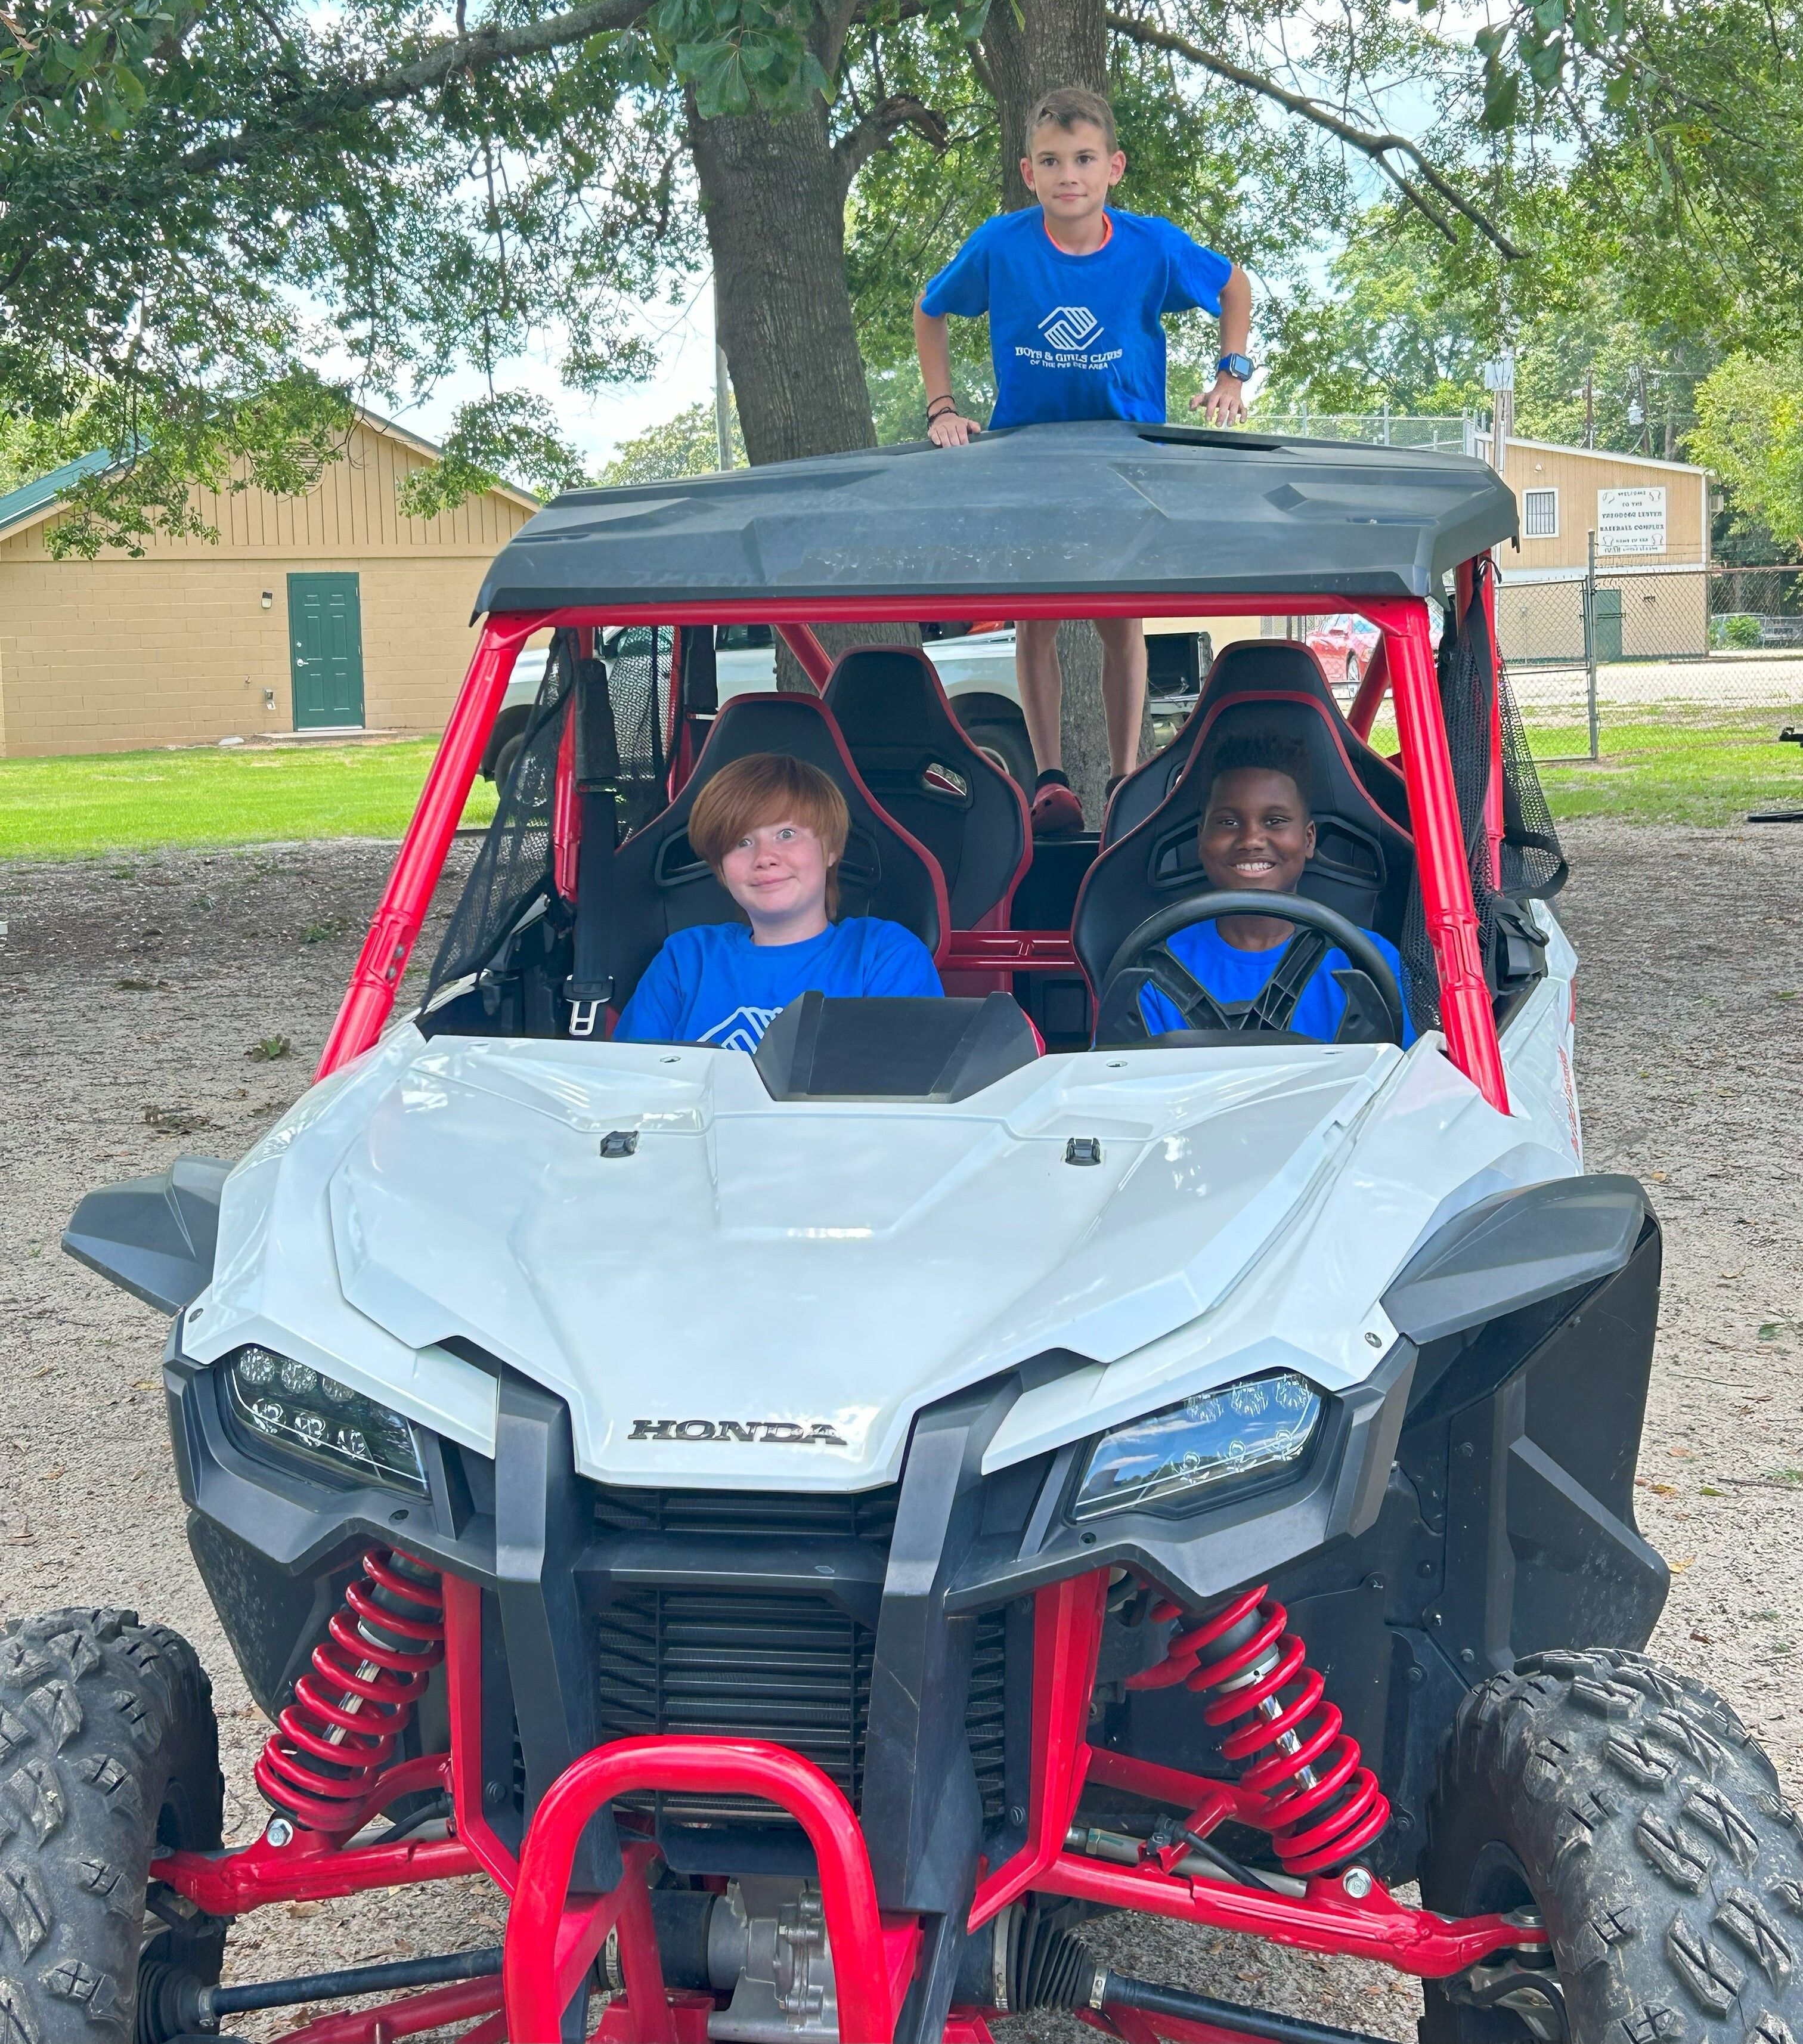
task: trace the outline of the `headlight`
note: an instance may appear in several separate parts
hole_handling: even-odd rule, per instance
[[[403,1416],[304,1363],[257,1345],[238,1350],[224,1367],[230,1414],[248,1432],[320,1468],[387,1487],[424,1495],[429,1490],[415,1431]]]
[[[1302,1455],[1318,1426],[1322,1404],[1317,1391],[1299,1375],[1286,1372],[1247,1379],[1155,1412],[1103,1435],[1090,1457],[1070,1515],[1078,1520],[1253,1478],[1294,1463]]]

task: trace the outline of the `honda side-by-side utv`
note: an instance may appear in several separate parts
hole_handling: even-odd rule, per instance
[[[0,2041],[170,2044],[309,2004],[288,2044],[371,2044],[449,2029],[467,2043],[982,2041],[1004,2015],[1061,2009],[1115,2038],[1347,2044],[1352,2033],[1113,1971],[1085,1946],[1086,1922],[1123,1909],[1386,1963],[1424,1982],[1427,2039],[1789,2044],[1803,2034],[1803,1846],[1771,1765],[1724,1702],[1643,1654],[1669,1578],[1634,1525],[1632,1485],[1656,1319],[1661,1236],[1636,1182],[1585,1173],[1572,1069],[1574,958],[1549,905],[1565,870],[1496,651],[1494,549],[1514,536],[1513,500],[1487,467],[1454,455],[1098,423],[565,496],[525,525],[489,573],[479,644],[310,1090],[236,1164],[198,1158],[84,1198],[64,1239],[71,1254],[172,1317],[163,1381],[194,1556],[253,1696],[275,1723],[255,1775],[271,1814],[253,1842],[226,1850],[209,1685],[183,1642],[129,1612],[60,1610],[0,1636]],[[612,1041],[613,1018],[670,932],[737,912],[686,833],[695,796],[726,762],[768,751],[810,761],[845,797],[844,909],[902,923],[936,955],[946,999],[798,1000],[710,1043]],[[1021,789],[958,724],[913,624],[978,616],[1213,619],[1256,613],[1290,632],[1226,645],[1178,736],[1116,791],[1098,834],[1034,843]],[[1251,737],[1301,751],[1317,833],[1282,958],[1255,1001],[1221,1002],[1166,947],[1178,928],[1274,902],[1209,889],[1197,837],[1221,743]],[[508,1897],[505,1946],[221,1986],[232,1923],[260,1905],[479,1873]],[[415,1011],[386,1027],[518,648],[555,633],[538,704]],[[714,626],[771,624],[794,658],[790,689],[717,703]],[[1290,620],[1356,612],[1382,636],[1348,709]],[[1288,1026],[1332,949],[1345,1019],[1327,1043]],[[1148,1038],[1140,994],[1151,985],[1187,1026]],[[887,623],[891,644],[824,648],[844,624]]]

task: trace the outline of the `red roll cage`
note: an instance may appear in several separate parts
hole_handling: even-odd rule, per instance
[[[1008,595],[990,593],[945,597],[746,598],[728,603],[668,600],[502,614],[488,619],[318,1066],[321,1078],[370,1047],[388,1019],[507,686],[515,656],[531,636],[548,627],[595,630],[632,624],[683,626],[754,622],[775,625],[817,689],[832,664],[812,628],[815,623],[951,620],[1003,604],[1017,618],[1318,614],[1321,594]],[[1482,960],[1470,870],[1438,688],[1430,623],[1423,599],[1339,599],[1378,628],[1381,643],[1348,714],[1352,728],[1366,736],[1386,694],[1394,704],[1426,926],[1440,980],[1441,1024],[1449,1057],[1498,1112],[1508,1112],[1507,1083]],[[950,968],[997,973],[1075,970],[1067,932],[985,930],[951,932],[941,959]],[[1493,877],[1501,836],[1502,775],[1500,714],[1493,709],[1486,817]],[[1474,561],[1457,571],[1460,615],[1478,585],[1487,613],[1494,611],[1494,578],[1477,578]],[[688,749],[671,747],[680,765]]]

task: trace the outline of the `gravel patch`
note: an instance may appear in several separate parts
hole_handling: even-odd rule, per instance
[[[264,1815],[250,1771],[267,1727],[250,1701],[190,1560],[166,1441],[158,1369],[164,1324],[60,1254],[59,1231],[86,1189],[161,1167],[182,1151],[236,1157],[306,1088],[393,848],[352,841],[0,869],[0,1366],[15,1389],[0,1463],[0,1612],[10,1618],[56,1604],[123,1604],[174,1624],[194,1642],[216,1684],[233,1838],[252,1836]],[[1720,1689],[1763,1736],[1793,1797],[1803,1797],[1803,1718],[1793,1673],[1803,1648],[1803,1581],[1794,1565],[1803,1509],[1803,1193],[1793,1158],[1803,1093],[1796,1046],[1803,1015],[1803,953],[1790,901],[1803,876],[1803,832],[1655,831],[1596,821],[1567,829],[1575,876],[1561,907],[1580,953],[1579,1078],[1590,1167],[1632,1172],[1647,1183],[1667,1231],[1664,1312],[1637,1491],[1643,1532],[1672,1562],[1675,1581],[1653,1649]],[[1117,1968],[1403,2039],[1413,2034],[1418,1990],[1374,1967],[1314,1959],[1138,1919],[1096,1927],[1090,1941]],[[233,1933],[227,1977],[261,1977],[498,1941],[503,1913],[492,1888],[471,1881],[260,1911]],[[1094,2034],[1037,2017],[1002,2026],[1011,2044]],[[299,2021],[297,2013],[238,2025],[247,2038],[272,2038]]]

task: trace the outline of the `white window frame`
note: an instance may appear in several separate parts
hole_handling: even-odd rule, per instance
[[[1537,486],[1524,489],[1522,501],[1523,528],[1523,540],[1556,539],[1559,536],[1559,490],[1556,486]],[[1530,507],[1536,498],[1551,500],[1551,521],[1549,528],[1543,530],[1535,530],[1533,513]]]

